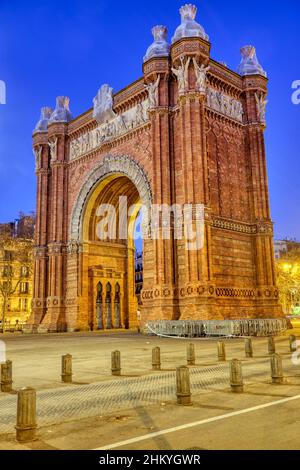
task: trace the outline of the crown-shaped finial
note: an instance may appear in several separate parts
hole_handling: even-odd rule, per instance
[[[189,20],[195,20],[197,12],[197,8],[195,5],[191,4],[186,4],[180,8],[180,12],[182,20],[182,21]]]
[[[144,63],[154,57],[168,57],[170,48],[167,39],[167,35],[168,31],[166,26],[161,25],[157,25],[152,28],[152,33],[154,37],[154,41],[148,49],[144,58]]]
[[[48,124],[50,119],[53,112],[53,109],[50,107],[44,107],[42,108],[41,109],[41,115],[39,120],[34,130],[34,132],[46,132],[48,128]]]
[[[197,12],[197,7],[192,4],[186,4],[180,8],[181,22],[180,26],[176,29],[175,34],[172,39],[173,44],[183,38],[194,38],[199,37],[209,42],[209,38],[204,29],[199,23],[195,20]]]
[[[238,72],[239,74],[244,76],[246,75],[259,74],[266,77],[267,75],[258,61],[255,47],[251,45],[247,45],[241,48],[241,50],[242,59],[238,68]]]
[[[167,37],[168,30],[166,26],[161,25],[157,25],[152,28],[152,32],[154,39],[156,42],[161,41],[166,41]]]
[[[56,99],[56,107],[50,118],[50,122],[68,122],[73,119],[70,110],[70,101],[69,97],[63,96],[58,96]]]

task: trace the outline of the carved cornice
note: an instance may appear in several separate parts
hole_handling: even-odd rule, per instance
[[[242,222],[225,219],[214,217],[212,219],[212,225],[214,228],[231,231],[248,234],[256,234],[258,229],[256,224],[250,224]]]
[[[210,51],[210,47],[211,47],[210,43],[200,38],[184,38],[174,43],[171,47],[171,51],[172,63],[180,59],[180,57],[185,55],[188,56],[198,55],[202,55],[209,58]]]
[[[40,145],[48,145],[48,132],[35,132],[37,133],[33,134],[33,145],[34,147]]]
[[[153,58],[146,62],[143,67],[144,74],[147,78],[148,77],[154,73],[163,75],[165,74],[169,74],[170,70],[170,65],[168,56],[164,58],[162,57],[159,58]]]
[[[53,123],[49,123],[48,128],[48,138],[50,138],[56,135],[66,135],[68,131],[68,123],[64,123],[54,122]]]
[[[260,75],[252,75],[250,76],[245,76],[243,79],[243,90],[246,91],[255,91],[260,90],[266,94],[267,90],[268,79]]]
[[[243,79],[236,73],[230,69],[210,58],[208,77],[211,83],[217,81],[220,87],[225,89],[234,96],[239,95],[243,90]]]

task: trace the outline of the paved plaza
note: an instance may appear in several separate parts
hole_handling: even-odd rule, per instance
[[[268,449],[299,448],[296,430],[300,419],[300,397],[292,399],[300,394],[300,365],[293,364],[289,350],[288,335],[276,338],[276,351],[282,355],[285,375],[285,385],[271,385],[270,372],[270,363],[266,338],[253,339],[254,359],[245,359],[244,339],[234,339],[226,340],[227,363],[218,362],[216,339],[175,339],[148,337],[129,332],[110,335],[90,333],[36,336],[4,336],[7,347],[7,358],[13,361],[13,390],[28,386],[37,389],[38,441],[25,446],[16,443],[14,433],[16,414],[16,394],[0,394],[0,449],[32,448],[37,449],[92,449],[105,448],[128,449]],[[176,406],[176,366],[186,365],[186,345],[192,341],[196,350],[196,365],[190,368],[193,407]],[[242,359],[245,387],[245,393],[237,395],[232,393],[229,386],[229,361],[234,358]],[[61,384],[61,356],[68,353],[73,355],[73,385]],[[111,352],[117,349],[122,353],[122,374],[120,378],[112,377],[110,367]],[[162,372],[153,372],[151,364],[151,350],[158,345],[162,349]]]

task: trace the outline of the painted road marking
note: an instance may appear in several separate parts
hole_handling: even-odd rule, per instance
[[[148,434],[127,440],[105,446],[94,450],[99,451],[105,450],[109,450],[125,446],[164,435],[188,429],[202,425],[207,424],[245,414],[257,411],[286,403],[300,399],[300,395],[299,395],[271,402],[264,404],[230,413],[199,421],[190,423],[183,425],[171,428],[157,432]]]

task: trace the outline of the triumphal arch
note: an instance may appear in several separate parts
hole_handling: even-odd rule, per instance
[[[93,101],[93,107],[80,116],[72,118],[67,97],[58,97],[55,109],[44,107],[33,136],[37,181],[37,213],[33,310],[29,326],[40,332],[90,330],[134,327],[137,323],[137,309],[141,311],[142,326],[153,320],[178,320],[267,319],[282,318],[275,279],[273,249],[273,227],[270,215],[264,136],[266,126],[267,78],[252,46],[243,46],[241,63],[235,72],[212,58],[209,37],[196,18],[196,7],[189,4],[180,8],[181,22],[169,43],[166,26],[153,27],[154,41],[144,56],[142,77],[115,94],[109,85],[101,86]],[[142,303],[138,308],[134,284],[134,229],[136,217],[141,211],[149,214],[143,221],[143,262],[144,278],[141,296]],[[192,228],[202,223],[202,243],[189,244],[187,229],[177,237],[178,227],[186,214]],[[153,207],[173,208],[183,207],[183,218],[171,210],[167,220],[158,210],[153,224]]]

